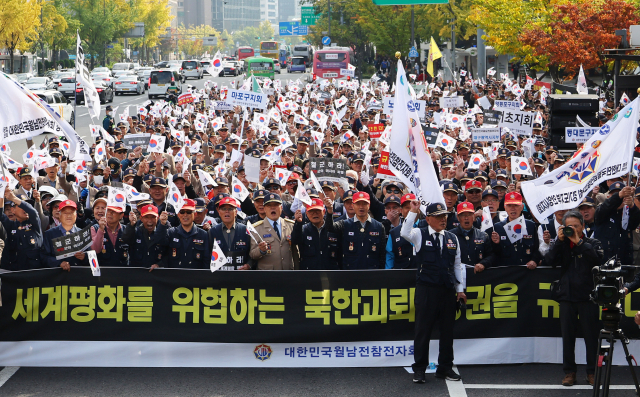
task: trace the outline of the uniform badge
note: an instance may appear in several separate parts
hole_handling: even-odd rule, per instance
[[[353,247],[354,243],[352,242],[350,242],[349,249],[351,251],[355,250],[354,249],[354,245]]]
[[[479,259],[482,259],[483,258],[483,254],[481,253],[479,253]]]
[[[172,250],[172,255],[173,257],[177,257],[177,250],[178,249],[174,248]]]
[[[348,232],[349,237],[350,236],[353,236],[354,234],[354,232]]]
[[[425,243],[426,246],[432,246],[432,242],[427,240]]]
[[[374,245],[372,247],[372,251],[375,252],[377,247]]]
[[[402,256],[401,247],[398,247],[398,256]]]
[[[201,254],[198,252],[197,252],[195,256],[197,258],[195,259],[200,259]]]
[[[311,240],[310,241],[312,240],[312,236],[307,236],[307,240]]]
[[[263,238],[270,238],[271,236],[271,234],[265,234],[264,233]]]
[[[35,239],[31,239],[30,242],[31,244],[35,244]]]
[[[123,252],[123,257],[126,258],[127,258],[127,252],[125,252],[127,251]]]
[[[103,254],[107,253],[106,252],[106,250],[104,247],[101,252]]]
[[[529,255],[531,254],[531,250],[530,249],[526,249],[526,254]]]

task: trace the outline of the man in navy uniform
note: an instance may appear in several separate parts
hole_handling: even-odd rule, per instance
[[[314,198],[311,205],[306,206],[306,216],[310,222],[303,224],[303,215],[301,210],[297,210],[295,214],[295,223],[292,235],[292,244],[297,245],[300,252],[300,270],[338,270],[338,239],[335,233],[328,232],[325,226],[325,212],[328,217],[332,217],[333,208],[333,204],[329,198],[325,196],[324,202],[318,198]]]
[[[385,252],[386,238],[383,225],[379,222],[369,216],[370,197],[368,193],[363,192],[359,192],[353,195],[353,201],[356,213],[354,217],[334,223],[331,216],[326,219],[328,232],[337,234],[342,246],[342,270],[377,269],[383,269],[385,266]]]
[[[8,265],[4,269],[13,271],[18,270],[36,269],[47,265],[41,262],[40,252],[43,242],[40,219],[34,207],[34,201],[26,199],[26,196],[17,197],[14,192],[6,188],[4,194],[4,198],[10,203],[13,208],[13,214],[16,220],[11,220],[3,213],[1,219],[4,229],[12,232],[7,239],[7,246],[11,246],[12,250],[6,250],[7,253],[11,252],[11,256],[8,261],[3,263]]]
[[[167,233],[168,240],[166,249],[162,259],[164,267],[172,268],[210,269],[212,247],[209,242],[209,236],[207,232],[197,227],[194,222],[195,201],[191,199],[185,199],[183,207],[180,210],[177,217],[181,223],[178,226],[170,228]]]
[[[432,331],[437,320],[440,332],[438,366],[435,376],[444,379],[458,381],[462,378],[453,371],[453,332],[458,300],[466,301],[464,267],[461,261],[460,247],[456,235],[446,230],[448,212],[445,205],[440,203],[431,203],[426,210],[428,227],[422,228],[414,228],[414,223],[420,210],[420,202],[414,199],[411,203],[411,210],[401,228],[401,237],[412,243],[415,248],[418,264],[417,278],[415,294],[415,330],[414,353],[415,361],[412,366],[414,373],[413,383],[425,383],[425,372],[429,362],[429,347]]]
[[[417,268],[416,256],[411,243],[401,237],[400,234],[402,224],[406,219],[411,207],[411,202],[417,198],[414,194],[409,193],[402,196],[401,200],[401,208],[402,216],[400,225],[391,229],[387,242],[386,251],[387,251],[385,268],[390,269],[394,268],[397,269]],[[417,219],[414,223],[414,227],[426,227],[426,223],[422,220]]]
[[[480,272],[491,265],[492,257],[492,247],[491,242],[487,234],[479,229],[473,226],[475,214],[473,202],[463,202],[457,205],[457,214],[460,225],[450,230],[458,239],[461,251],[461,259],[463,264],[475,267],[473,272]]]
[[[239,204],[235,198],[231,197],[225,197],[218,203],[218,212],[220,216],[221,223],[214,226],[209,230],[209,238],[212,248],[215,240],[223,252],[229,263],[219,270],[250,270],[249,262],[250,258],[251,235],[247,231],[247,227],[236,220],[238,212]]]
[[[513,266],[526,265],[528,269],[534,269],[539,265],[542,258],[539,249],[539,241],[535,223],[529,220],[524,220],[526,230],[522,230],[523,236],[519,241],[511,243],[505,230],[507,224],[519,218],[522,214],[523,207],[522,196],[516,192],[510,192],[505,195],[504,205],[508,216],[505,221],[494,224],[494,230],[491,236],[495,258],[495,266]]]
[[[56,250],[52,240],[57,238],[77,232],[82,230],[75,225],[77,218],[77,204],[70,200],[64,200],[59,204],[60,218],[60,225],[46,231],[43,237],[44,243],[42,253],[42,259],[46,267],[59,267],[66,271],[70,271],[71,266],[87,266],[88,262],[87,255],[83,252],[77,252],[71,257],[58,260],[56,257]]]
[[[130,259],[132,265],[153,269],[158,268],[162,262],[163,251],[166,244],[168,225],[168,214],[165,210],[159,217],[157,207],[151,203],[140,207],[141,225],[137,226],[135,230],[134,239],[130,243]]]

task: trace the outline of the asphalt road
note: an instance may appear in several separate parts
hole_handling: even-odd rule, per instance
[[[89,124],[101,124],[105,114],[105,108],[109,105],[114,108],[118,107],[115,119],[118,120],[117,116],[124,111],[126,106],[134,106],[130,110],[130,114],[135,114],[135,107],[136,106],[148,100],[148,96],[146,92],[142,95],[130,94],[115,96],[113,103],[105,104],[101,105],[101,111],[100,120],[92,120],[88,113],[87,108],[83,105],[78,106],[76,110],[76,130],[80,136],[93,143],[89,128]],[[193,85],[197,89],[203,89],[206,81],[209,80],[216,82],[219,86],[224,85],[229,87],[232,81],[240,81],[240,86],[244,80],[242,76],[234,77],[213,77],[206,75],[202,80],[188,79],[185,84]],[[10,144],[12,151],[11,157],[20,162],[23,154],[28,148],[26,141],[17,141]],[[299,79],[305,83],[309,74],[294,73],[289,75],[284,69],[280,74],[276,74],[275,79],[283,81],[283,86],[287,81]],[[34,143],[39,145],[45,136],[49,137],[53,134],[45,134],[34,138]]]
[[[403,368],[296,368],[274,369],[236,368],[23,368],[8,367],[0,371],[0,382],[5,381],[0,387],[0,396],[161,396],[382,396],[479,397],[522,397],[589,396],[593,393],[584,380],[584,368],[580,368],[577,385],[573,387],[563,387],[559,384],[563,376],[561,365],[541,364],[523,365],[464,366],[457,369],[463,378],[463,382],[451,382],[438,379],[427,373],[427,384],[412,384],[412,376]],[[633,396],[632,381],[628,368],[614,367],[610,397]],[[5,377],[14,371],[13,376]]]

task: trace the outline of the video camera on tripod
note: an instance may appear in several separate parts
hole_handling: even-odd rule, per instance
[[[620,321],[622,317],[622,312],[620,301],[625,295],[624,286],[624,280],[633,278],[636,268],[632,266],[622,266],[615,255],[600,266],[593,267],[594,282],[595,286],[590,297],[592,301],[602,307],[601,317],[603,322],[603,326],[598,339],[598,365],[596,369],[593,396],[599,397],[601,389],[604,397],[609,395],[611,372],[615,340],[620,340],[624,350],[626,359],[631,371],[637,395],[640,395],[640,388],[632,362],[636,360],[630,355],[627,347],[629,341],[620,328]]]

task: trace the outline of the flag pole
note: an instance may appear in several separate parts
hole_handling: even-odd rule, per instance
[[[79,71],[77,63],[78,61],[78,47],[76,44],[76,52],[75,67],[74,90],[74,122],[73,127],[75,131],[76,128],[77,108],[77,84]],[[77,36],[79,39],[79,29],[77,29]]]

